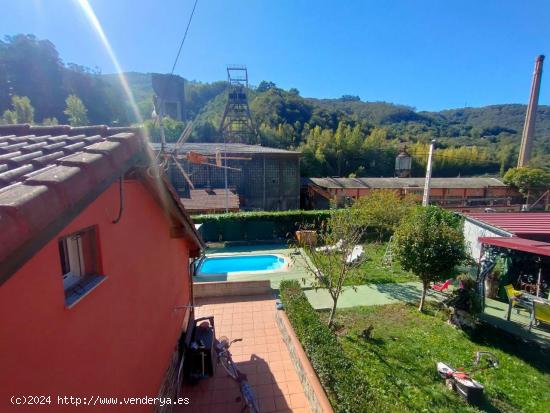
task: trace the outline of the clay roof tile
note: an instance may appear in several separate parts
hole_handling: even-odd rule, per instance
[[[40,248],[49,238],[52,231],[59,230],[65,222],[84,208],[113,182],[144,159],[151,162],[145,155],[150,150],[140,131],[134,128],[109,128],[104,125],[74,128],[63,125],[52,126],[0,125],[0,284],[10,277],[32,254],[33,248]],[[191,224],[176,196],[172,192],[167,181],[163,178],[164,186],[151,185],[152,190],[157,198],[175,199],[176,208],[182,209],[177,213],[186,229]],[[200,248],[202,242],[192,226],[189,233],[193,243]],[[140,179],[148,180],[145,174],[138,169]],[[161,192],[166,190],[171,194],[167,197]]]

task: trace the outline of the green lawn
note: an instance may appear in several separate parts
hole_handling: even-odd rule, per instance
[[[498,412],[550,412],[550,353],[519,342],[499,331],[484,327],[472,338],[444,322],[444,314],[430,308],[431,314],[419,314],[414,307],[404,304],[394,304],[382,306],[359,307],[338,311],[336,324],[338,337],[347,355],[365,376],[376,398],[376,405],[381,406],[381,411],[396,412],[473,412],[477,411]],[[479,350],[492,351],[500,359],[500,368],[474,373],[474,378],[484,384],[487,402],[478,409],[468,405],[458,396],[447,389],[436,373],[435,365],[437,361],[444,361],[455,367],[464,366],[468,369],[472,364],[474,353]],[[361,332],[372,324],[373,328],[371,340],[362,338]]]
[[[379,243],[372,242],[364,244],[366,260],[359,266],[351,270],[346,279],[344,285],[350,286],[351,285],[374,284],[394,283],[414,281],[419,281],[412,273],[402,270],[398,262],[394,257],[391,269],[382,265],[382,259],[386,250],[387,242]]]
[[[389,268],[382,265],[382,259],[387,247],[387,243],[372,243],[364,244],[365,252],[367,259],[357,268],[351,271],[346,280],[345,285],[358,285],[372,283],[372,284],[393,283],[413,281],[418,281],[418,278],[409,272],[402,270],[398,261],[394,257],[392,267]]]

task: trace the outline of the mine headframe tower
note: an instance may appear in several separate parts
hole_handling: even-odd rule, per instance
[[[228,90],[227,101],[221,122],[219,132],[225,143],[259,144],[260,141],[258,133],[250,112],[247,93],[248,87],[248,77],[246,65],[231,65],[227,67]]]

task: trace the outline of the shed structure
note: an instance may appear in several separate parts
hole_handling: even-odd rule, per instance
[[[177,151],[182,154],[190,152],[194,152],[215,158],[217,152],[228,157],[236,157],[245,159],[226,159],[227,166],[235,169],[227,170],[227,184],[229,190],[238,195],[240,210],[279,210],[298,209],[300,204],[300,185],[299,152],[261,146],[232,143],[184,143]],[[209,165],[192,163],[185,159],[180,159],[180,164],[189,176],[195,189],[215,190],[218,194],[225,190],[225,178],[224,169]],[[185,204],[191,195],[191,189],[175,164],[171,165],[168,174],[172,183]],[[160,144],[152,143],[153,149],[157,152],[160,148]],[[167,144],[167,149],[171,150],[174,144]]]
[[[512,211],[519,210],[522,202],[522,195],[516,190],[508,186],[496,178],[484,177],[468,177],[464,178],[431,178],[430,191],[430,203],[454,210],[467,212],[492,208],[497,210]],[[307,209],[315,209],[328,208],[331,202],[341,205],[367,195],[373,190],[385,189],[397,191],[401,196],[412,195],[421,200],[424,188],[424,178],[375,177],[355,178],[341,178],[323,177],[321,178],[305,178],[302,183],[303,207]]]

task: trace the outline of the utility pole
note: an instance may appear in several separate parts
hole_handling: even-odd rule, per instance
[[[436,141],[435,139],[431,141],[429,151],[428,162],[427,164],[425,182],[423,197],[422,206],[429,206],[430,179],[431,180],[432,171],[433,153]]]
[[[161,99],[158,100],[160,101],[159,108],[159,126],[161,142],[161,151],[164,155],[165,149],[166,143],[164,127],[163,123],[164,115],[164,105]]]
[[[164,103],[162,100],[162,98],[156,95],[153,95],[153,99],[154,113],[159,123],[159,127],[161,144],[161,154],[164,155],[165,151],[165,147],[166,143],[163,123],[164,113]]]
[[[226,135],[227,134],[223,133],[224,153],[224,176],[225,198],[225,212],[228,213],[228,196],[229,198],[228,189],[228,179],[227,158],[227,142]]]
[[[536,115],[538,106],[538,102],[542,72],[542,68],[545,55],[538,55],[535,61],[535,66],[531,88],[530,96],[528,104],[522,137],[517,166],[522,167],[526,166],[531,158],[531,154],[533,145]]]

